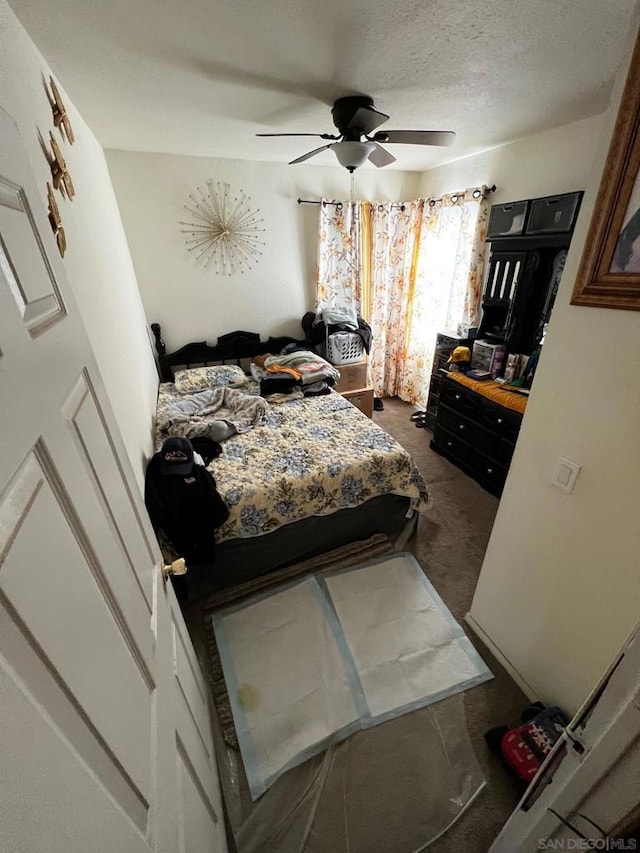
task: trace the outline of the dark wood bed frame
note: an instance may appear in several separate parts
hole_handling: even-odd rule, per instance
[[[196,596],[208,595],[221,587],[232,586],[310,558],[352,542],[365,540],[380,532],[393,540],[409,538],[417,523],[417,512],[408,520],[409,498],[396,495],[385,495],[371,499],[358,507],[339,510],[327,516],[315,516],[295,522],[258,537],[227,540],[219,545],[213,572],[190,571],[189,587]],[[208,345],[205,341],[188,343],[169,355],[162,337],[160,324],[154,323],[151,328],[155,338],[161,381],[173,383],[175,369],[216,364],[236,363],[248,372],[248,364],[254,355],[280,352],[287,344],[294,343],[315,351],[315,343],[286,336],[269,338],[264,342],[256,332],[236,331],[218,337],[216,345]]]
[[[232,363],[243,366],[242,362],[249,362],[253,356],[268,353],[278,354],[286,345],[293,343],[307,346],[311,349],[315,348],[315,344],[287,336],[270,337],[265,341],[261,341],[259,333],[238,330],[218,337],[216,345],[209,345],[204,341],[188,343],[172,353],[167,354],[160,324],[152,323],[151,328],[154,335],[161,379],[164,382],[173,382],[176,367],[185,368],[190,367]]]

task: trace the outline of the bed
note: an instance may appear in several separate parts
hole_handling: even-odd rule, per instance
[[[417,514],[429,505],[425,482],[409,455],[397,442],[334,390],[325,395],[270,404],[262,422],[251,430],[233,436],[222,443],[223,453],[209,464],[219,490],[231,512],[228,521],[216,531],[217,546],[215,586],[239,583],[380,532],[393,539],[416,524]],[[248,374],[251,359],[255,354],[277,353],[288,343],[306,344],[289,337],[270,338],[263,342],[257,333],[235,332],[220,337],[215,347],[202,342],[193,342],[168,355],[158,323],[153,325],[161,377],[158,399],[155,442],[157,450],[168,435],[165,414],[168,407],[182,396],[173,383],[175,370],[210,364],[237,364]],[[259,395],[259,384],[247,374],[238,389],[245,395]]]

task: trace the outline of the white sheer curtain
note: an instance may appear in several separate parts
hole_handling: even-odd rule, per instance
[[[441,331],[455,331],[459,324],[476,325],[479,317],[488,205],[483,196],[473,198],[473,189],[426,202],[423,207],[416,249],[410,303],[407,310],[406,349],[403,355],[396,395],[425,407],[427,398],[432,364],[434,355],[436,334]]]

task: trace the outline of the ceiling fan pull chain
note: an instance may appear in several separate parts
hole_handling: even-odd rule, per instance
[[[355,202],[355,173],[353,170],[350,175],[350,198],[352,203]]]

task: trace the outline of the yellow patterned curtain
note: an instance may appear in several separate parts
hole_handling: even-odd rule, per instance
[[[353,307],[371,326],[373,335],[370,362],[371,381],[377,396],[394,396],[422,406],[426,405],[436,334],[441,331],[456,331],[458,324],[477,325],[479,317],[488,205],[482,194],[471,189],[430,200],[417,199],[407,203],[342,202],[341,207],[323,203],[320,208],[317,309]]]
[[[361,202],[343,202],[322,199],[320,210],[316,304],[317,311],[327,308],[338,309],[353,309],[360,315],[362,298],[361,287],[361,259],[362,255],[360,231]]]
[[[373,261],[372,254],[373,245],[372,238],[373,216],[373,203],[364,200],[360,205],[360,231],[361,283],[361,317],[370,324],[372,309],[372,265]]]
[[[409,326],[414,276],[415,253],[422,215],[423,199],[404,204],[380,203],[372,205],[371,289],[372,293],[370,324],[372,328],[372,347],[370,355],[370,375],[376,396],[397,396],[403,363],[406,357],[406,332]]]

